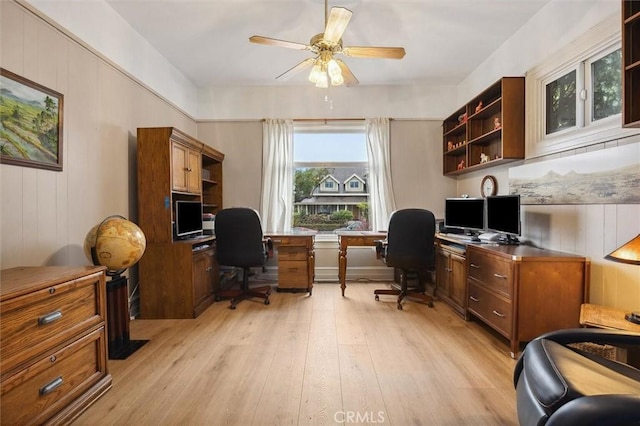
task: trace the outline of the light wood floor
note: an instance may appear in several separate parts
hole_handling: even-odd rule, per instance
[[[507,344],[474,321],[465,322],[442,302],[436,301],[434,309],[409,300],[402,311],[397,310],[394,296],[382,296],[379,302],[374,301],[373,290],[385,286],[380,284],[348,283],[344,299],[337,284],[315,284],[312,297],[302,293],[273,293],[268,307],[257,301],[242,301],[235,310],[230,310],[226,301],[216,303],[195,320],[136,320],[131,323],[131,339],[151,339],[147,344],[126,360],[109,362],[114,387],[77,419],[74,425],[303,425],[326,424],[447,425],[517,425],[512,375],[515,362],[509,357]]]

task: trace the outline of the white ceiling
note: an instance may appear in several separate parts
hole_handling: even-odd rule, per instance
[[[108,4],[197,87],[289,85],[309,84],[306,80],[309,71],[301,72],[284,83],[274,78],[312,54],[308,52],[250,43],[248,37],[258,35],[307,44],[311,37],[324,30],[324,0],[107,0]],[[343,36],[343,45],[405,47],[406,55],[402,60],[384,59],[343,58],[362,85],[399,84],[415,84],[454,85],[459,83],[550,0],[330,0],[329,7],[342,6],[352,10],[353,16]]]

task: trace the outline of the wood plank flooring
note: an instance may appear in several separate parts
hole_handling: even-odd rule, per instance
[[[151,339],[148,343],[126,360],[109,360],[114,387],[77,419],[74,425],[312,425],[335,424],[434,425],[516,425],[515,392],[511,381],[515,361],[510,358],[507,343],[474,321],[465,322],[442,302],[436,300],[434,308],[407,300],[402,311],[397,310],[394,296],[382,296],[379,302],[374,301],[373,290],[385,284],[348,283],[344,299],[337,284],[315,284],[312,297],[302,293],[272,293],[270,305],[266,306],[259,301],[242,301],[235,310],[228,309],[228,300],[216,303],[195,320],[136,320],[131,323],[131,339]]]

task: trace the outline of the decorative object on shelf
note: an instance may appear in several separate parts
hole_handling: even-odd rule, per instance
[[[450,150],[454,148],[454,145],[452,141],[448,141],[447,147],[449,151]]]
[[[461,170],[465,168],[465,163],[464,159],[460,161],[457,166],[457,170]]]
[[[466,111],[465,113],[461,114],[458,118],[458,122],[461,124],[466,123],[468,118]]]
[[[486,163],[489,161],[489,156],[483,153],[481,153],[480,156],[480,162],[481,164]]]
[[[491,175],[487,175],[482,178],[481,184],[481,193],[483,197],[492,196],[497,195],[497,179]]]
[[[605,259],[618,262],[636,265],[640,265],[640,233],[634,238],[627,242],[609,254],[605,256]],[[640,324],[640,310],[635,312],[632,312],[625,315],[625,319],[636,324]]]
[[[84,251],[86,256],[95,265],[101,265],[107,267],[107,275],[113,278],[105,284],[107,288],[108,324],[108,343],[110,359],[125,359],[146,343],[149,340],[130,340],[129,327],[129,296],[127,278],[121,275],[126,269],[136,264],[141,258],[146,248],[146,238],[141,229],[134,223],[127,220],[121,216],[114,215],[108,217],[89,231],[84,242]]]
[[[500,129],[501,127],[500,119],[499,117],[495,117],[494,120],[494,129]]]
[[[0,67],[0,86],[2,90],[1,98],[3,110],[12,111],[11,117],[3,118],[3,127],[12,134],[10,138],[3,133],[0,137],[1,163],[58,171],[62,171],[62,161],[63,95],[53,90],[4,69]]]
[[[483,106],[483,102],[481,101],[480,100],[477,106],[476,105],[475,112],[478,113],[481,109],[482,111]]]

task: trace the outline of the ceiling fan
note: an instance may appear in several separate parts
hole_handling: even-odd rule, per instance
[[[253,43],[275,46],[299,50],[311,51],[316,56],[304,60],[275,78],[283,79],[312,66],[309,80],[318,87],[326,88],[330,85],[337,86],[343,84],[348,87],[354,86],[359,83],[356,77],[342,60],[333,57],[337,54],[342,54],[348,57],[402,59],[405,55],[405,50],[401,47],[349,46],[343,47],[341,38],[352,16],[352,12],[344,7],[332,7],[330,14],[328,8],[328,0],[325,0],[325,32],[313,36],[308,44],[287,41],[255,35],[250,37],[249,41]]]

